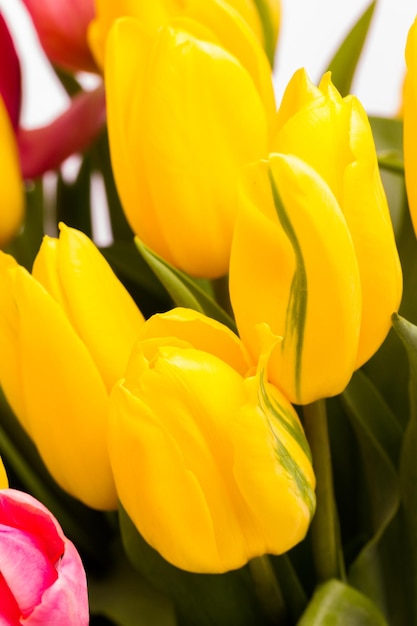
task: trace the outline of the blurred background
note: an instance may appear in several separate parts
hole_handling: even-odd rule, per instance
[[[369,5],[369,0],[282,0],[282,25],[275,65],[275,83],[278,102],[281,97],[286,84],[295,70],[302,66],[306,67],[311,79],[317,82],[344,36]],[[416,0],[378,0],[371,30],[352,91],[360,98],[369,114],[394,116],[400,107],[402,82],[404,71],[404,48],[408,30],[417,13]],[[0,7],[14,35],[23,66],[24,102],[22,121],[24,126],[32,127],[47,123],[66,107],[66,96],[49,69],[38,43],[29,18],[20,0],[0,0]],[[96,77],[85,77],[86,84],[95,85]]]

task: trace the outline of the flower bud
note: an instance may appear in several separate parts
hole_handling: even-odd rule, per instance
[[[114,173],[124,210],[134,231],[143,242],[170,263],[195,276],[216,277],[227,274],[232,234],[237,206],[237,184],[242,168],[246,163],[260,158],[267,152],[271,107],[265,107],[253,78],[244,65],[217,43],[214,34],[191,20],[163,27],[156,33],[148,31],[136,20],[125,18],[114,25],[107,47],[106,84],[110,146]]]
[[[360,336],[355,367],[359,367],[375,353],[385,338],[391,326],[391,314],[398,310],[402,293],[402,274],[387,202],[380,176],[375,147],[367,115],[359,101],[353,95],[342,98],[331,82],[329,73],[325,74],[319,86],[315,87],[309,80],[304,70],[299,70],[292,78],[286,90],[277,117],[277,131],[272,144],[273,151],[297,156],[313,167],[329,186],[336,198],[345,218],[355,249],[360,275],[362,295],[362,311],[360,327]]]
[[[195,572],[218,573],[243,566],[250,558],[267,553],[280,554],[290,549],[304,537],[314,511],[314,477],[307,443],[296,413],[284,396],[266,380],[265,357],[261,361],[256,373],[251,373],[250,363],[238,338],[220,324],[187,309],[177,309],[166,314],[155,316],[145,323],[128,365],[125,377],[112,390],[110,405],[109,446],[111,460],[120,501],[144,539],[168,561],[180,568]]]
[[[345,388],[354,370],[359,338],[362,304],[359,269],[354,247],[346,221],[334,196],[325,181],[311,167],[293,155],[271,154],[270,159],[248,167],[241,192],[241,208],[236,224],[230,267],[230,294],[240,336],[249,349],[254,359],[258,358],[266,343],[275,344],[269,363],[269,377],[291,402],[302,404],[339,393]],[[259,333],[259,325],[263,325],[262,342]]]
[[[113,385],[123,374],[131,348],[143,322],[143,317],[126,291],[91,241],[79,231],[61,225],[60,239],[45,238],[34,264],[32,276],[4,253],[0,258],[0,342],[2,357],[0,364],[0,382],[7,398],[16,415],[36,445],[49,471],[62,488],[92,507],[100,509],[116,508],[116,496],[107,451],[107,423],[108,395]]]

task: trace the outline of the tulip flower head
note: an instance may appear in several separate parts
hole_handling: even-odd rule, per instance
[[[25,624],[29,626],[38,626],[42,624],[61,624],[67,626],[87,626],[89,619],[86,577],[81,560],[72,542],[67,539],[56,519],[43,505],[30,495],[11,489],[1,489],[0,497],[0,624]]]
[[[256,360],[259,351],[257,324],[267,323],[273,336],[284,338],[270,359],[270,376],[292,402],[303,404],[342,392],[353,372],[375,353],[389,332],[391,315],[399,306],[402,289],[402,276],[386,199],[382,188],[370,127],[363,109],[354,97],[342,99],[326,75],[318,89],[312,85],[303,71],[298,71],[290,82],[277,116],[277,130],[273,141],[274,151],[268,159],[247,168],[240,194],[241,207],[235,228],[230,267],[230,293],[239,333]]]
[[[242,566],[253,557],[267,553],[281,554],[299,542],[305,535],[314,510],[314,477],[307,443],[296,413],[284,396],[266,380],[265,369],[262,363],[255,374],[248,374],[249,363],[244,347],[235,335],[220,324],[187,309],[175,309],[169,313],[152,317],[143,325],[140,338],[133,351],[124,378],[116,384],[111,395],[109,439],[110,456],[120,501],[145,540],[167,560],[178,567],[195,572],[219,573]]]
[[[143,322],[141,313],[92,242],[80,232],[62,225],[60,239],[45,238],[34,264],[32,276],[17,264],[12,257],[3,254],[0,258],[0,342],[2,357],[0,364],[0,382],[7,398],[16,415],[36,445],[47,467],[60,486],[90,506],[100,509],[110,509],[116,507],[116,495],[107,452],[107,423],[108,395],[112,386],[123,374],[131,348]]]
[[[134,231],[142,241],[170,263],[195,276],[217,277],[227,273],[233,227],[237,206],[237,182],[244,165],[263,156],[267,150],[273,98],[267,98],[268,106],[264,105],[259,89],[268,82],[261,71],[256,80],[243,63],[219,44],[214,33],[195,21],[178,21],[155,32],[148,30],[137,20],[126,18],[114,24],[107,46],[106,83],[110,145],[113,168],[124,211]]]

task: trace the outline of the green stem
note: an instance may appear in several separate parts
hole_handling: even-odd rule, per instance
[[[317,500],[316,512],[311,525],[311,532],[313,555],[318,581],[323,582],[332,578],[346,580],[345,568],[341,543],[339,521],[335,501],[330,447],[325,400],[321,400],[303,407],[305,431],[311,448],[313,459],[313,465],[316,476],[317,484],[316,494]]]
[[[284,598],[278,582],[273,570],[269,557],[265,555],[252,559],[249,563],[249,567],[254,584],[254,588],[260,604],[266,617],[274,624],[280,624],[285,623],[287,614]]]

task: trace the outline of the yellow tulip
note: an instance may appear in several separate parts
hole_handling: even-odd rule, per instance
[[[409,207],[415,233],[417,234],[417,139],[417,19],[411,27],[408,35],[405,55],[406,59],[407,71],[404,86],[403,112],[404,128],[404,135],[403,139],[404,147],[405,180]]]
[[[240,567],[253,557],[267,553],[281,554],[291,548],[305,536],[315,506],[313,474],[308,446],[296,413],[284,396],[266,380],[264,356],[256,373],[251,373],[251,364],[239,339],[219,323],[187,309],[177,309],[166,314],[155,316],[145,323],[128,365],[125,378],[115,385],[110,398],[109,448],[117,490],[121,503],[145,540],[167,560],[178,567],[195,572],[217,573]]]
[[[319,86],[315,87],[309,80],[304,70],[299,70],[289,83],[277,116],[277,129],[272,144],[272,152],[296,155],[314,168],[329,186],[336,198],[345,218],[352,238],[359,267],[362,295],[362,312],[360,326],[360,336],[355,365],[357,369],[374,354],[385,338],[391,326],[391,314],[398,309],[402,293],[402,275],[387,202],[380,177],[373,137],[367,116],[360,102],[353,95],[342,98],[331,82],[329,73],[325,74]]]
[[[345,217],[329,187],[316,171],[294,155],[271,154],[269,161],[262,161],[248,168],[241,192],[241,209],[237,219],[232,249],[230,271],[230,293],[239,333],[256,360],[267,342],[275,344],[269,363],[269,378],[291,402],[303,404],[341,392],[347,384],[354,369],[360,330],[362,299],[359,270],[354,246]]]
[[[206,25],[215,30],[229,26],[230,30],[225,33],[229,41],[233,41],[234,33],[234,27],[227,20],[227,13],[240,17],[260,43],[264,44],[264,36],[256,2],[251,0],[154,0],[150,3],[146,0],[121,0],[116,3],[110,0],[96,0],[96,15],[89,29],[89,42],[94,55],[99,66],[104,66],[106,40],[111,27],[114,21],[121,17],[132,17],[140,19],[148,28],[155,29],[168,23],[172,18],[185,17],[199,20]],[[271,28],[274,45],[278,35],[281,9],[280,0],[268,0],[263,8],[267,14]]]
[[[0,247],[3,247],[16,234],[22,223],[24,212],[24,198],[23,185],[19,161],[19,157],[15,133],[5,105],[3,100],[0,95],[0,160],[2,176],[0,199],[1,206],[0,211]]]
[[[142,241],[170,263],[195,276],[217,277],[227,273],[232,233],[237,206],[237,182],[243,166],[267,153],[273,107],[271,102],[265,106],[252,76],[237,58],[216,43],[215,35],[199,23],[188,20],[163,27],[156,33],[145,29],[137,19],[125,18],[115,23],[108,41],[106,71],[106,86],[111,157],[117,185],[124,209],[132,228]]]
[[[8,480],[6,472],[2,461],[0,456],[0,489],[7,489],[8,487]]]
[[[116,494],[107,449],[107,424],[108,396],[112,386],[123,374],[131,348],[143,323],[142,315],[95,246],[83,233],[61,225],[60,240],[46,237],[35,261],[32,276],[11,257],[2,253],[0,260],[0,382],[7,398],[16,415],[36,445],[49,471],[61,487],[88,505],[100,509],[111,509],[116,507]]]

